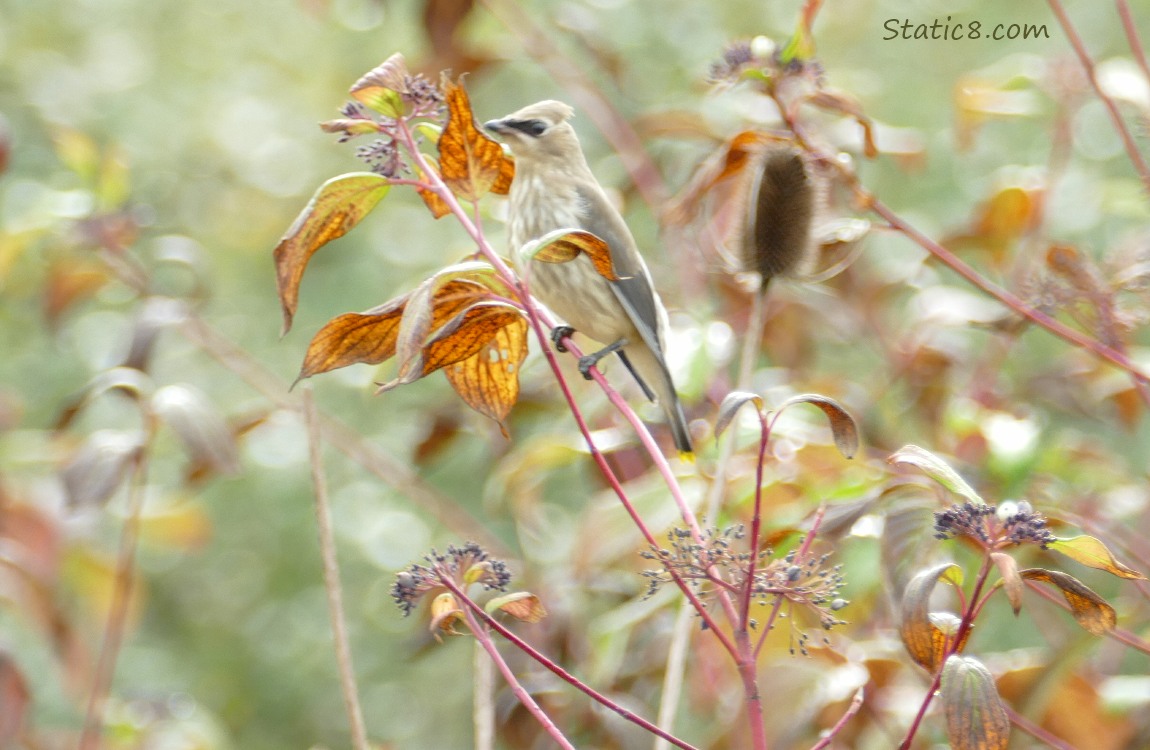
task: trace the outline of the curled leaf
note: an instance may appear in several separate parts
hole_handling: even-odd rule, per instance
[[[428,630],[439,640],[441,632],[451,635],[463,635],[454,629],[454,623],[464,619],[464,614],[454,595],[449,592],[442,592],[432,601],[430,613],[431,617]]]
[[[237,474],[240,469],[237,447],[233,435],[224,418],[206,396],[198,390],[185,384],[174,384],[159,389],[152,398],[152,407],[156,413],[177,435],[194,465],[209,468],[223,474]]]
[[[1087,535],[1080,536],[1064,539],[1060,538],[1053,542],[1047,544],[1047,548],[1060,553],[1088,567],[1106,571],[1122,578],[1138,580],[1146,580],[1146,576],[1141,573],[1130,568],[1117,561],[1112,553],[1101,540]]]
[[[977,659],[954,654],[947,659],[942,672],[940,686],[940,696],[946,715],[948,739],[953,750],[1007,750],[1009,743],[1011,723],[992,676],[988,669]]]
[[[289,331],[298,303],[299,286],[310,258],[322,246],[344,235],[360,222],[388,192],[390,187],[387,179],[378,174],[362,172],[342,175],[328,180],[316,192],[276,247],[274,253],[278,289],[283,315],[283,333]]]
[[[491,599],[485,606],[485,610],[490,614],[500,611],[504,612],[521,621],[532,623],[539,622],[547,616],[548,612],[537,596],[529,592],[514,592]]]
[[[748,403],[753,403],[756,409],[761,414],[764,404],[762,397],[754,393],[740,391],[736,391],[727,395],[721,403],[714,430],[716,439],[727,429],[741,407]]]
[[[956,633],[950,633],[948,628],[941,627],[936,613],[930,613],[930,597],[938,580],[946,580],[957,585],[961,582],[961,569],[954,563],[943,563],[915,575],[908,584],[902,598],[900,618],[900,634],[908,653],[916,662],[932,673],[938,666],[947,652],[959,652],[965,644],[965,636],[962,642],[949,649]]]
[[[143,447],[143,435],[137,431],[99,430],[90,434],[61,472],[61,476],[69,506],[75,508],[101,506],[108,501],[126,479],[133,461]]]
[[[571,229],[558,229],[530,242],[520,250],[520,255],[527,260],[536,260],[549,263],[564,263],[573,260],[581,253],[586,254],[592,262],[597,272],[606,279],[617,282],[620,278],[615,272],[608,244],[598,236],[586,231]]]
[[[398,118],[406,112],[402,96],[407,90],[408,69],[402,53],[395,53],[378,66],[361,77],[350,89],[351,96],[366,106],[387,117]]]
[[[779,414],[791,405],[805,403],[816,406],[825,414],[829,421],[835,445],[842,455],[848,459],[853,458],[859,447],[858,428],[853,418],[836,400],[817,394],[803,394],[787,399],[778,409]]]
[[[1001,552],[993,552],[989,555],[1000,572],[1002,584],[1013,611],[1016,616],[1021,612],[1023,586],[1016,560],[1011,556]]]
[[[1086,630],[1096,636],[1103,635],[1117,626],[1117,616],[1115,610],[1103,598],[1077,579],[1062,572],[1036,568],[1019,571],[1023,579],[1049,583],[1060,589],[1076,621]]]
[[[982,499],[956,471],[940,458],[932,453],[916,445],[907,445],[897,451],[888,458],[888,463],[895,464],[908,464],[919,469],[953,493],[960,495],[977,504],[984,505],[985,503]]]

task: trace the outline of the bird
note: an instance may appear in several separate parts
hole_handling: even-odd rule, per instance
[[[562,340],[576,329],[605,347],[580,359],[579,369],[589,379],[589,370],[610,353],[617,353],[648,399],[658,402],[668,422],[676,449],[685,459],[694,455],[689,428],[664,355],[668,326],[667,315],[633,235],[591,171],[570,121],[575,111],[562,101],[546,100],[525,107],[502,118],[483,123],[485,129],[499,136],[509,147],[515,162],[515,175],[509,190],[509,242],[522,270],[524,262],[531,262],[528,277],[532,293],[568,325],[556,328],[551,337],[562,352]],[[616,280],[603,277],[584,253],[563,264],[527,260],[520,252],[530,242],[560,228],[589,232],[607,243]]]

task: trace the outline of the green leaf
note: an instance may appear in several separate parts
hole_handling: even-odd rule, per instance
[[[374,173],[360,172],[346,174],[330,179],[319,188],[276,247],[274,253],[278,289],[283,315],[283,333],[289,331],[298,303],[299,286],[310,257],[324,245],[344,235],[358,224],[391,189],[387,179]]]
[[[974,658],[954,654],[947,658],[941,675],[940,696],[946,715],[948,737],[952,750],[1007,750],[1009,743],[1011,724],[990,672],[981,662]]]
[[[895,464],[908,464],[919,469],[953,493],[960,495],[977,504],[985,505],[983,499],[944,461],[932,453],[916,445],[907,445],[897,451],[888,458],[888,463]]]
[[[1048,544],[1047,548],[1060,553],[1082,564],[1092,568],[1106,571],[1121,578],[1137,580],[1146,580],[1146,576],[1118,562],[1104,543],[1096,538],[1085,535],[1065,539],[1060,538],[1053,542]]]

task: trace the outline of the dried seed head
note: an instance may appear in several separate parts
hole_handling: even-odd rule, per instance
[[[750,168],[751,174],[741,257],[744,270],[758,273],[760,277],[759,291],[765,291],[771,278],[798,272],[813,245],[812,232],[819,192],[806,159],[801,151],[789,146],[772,146],[764,151]]]

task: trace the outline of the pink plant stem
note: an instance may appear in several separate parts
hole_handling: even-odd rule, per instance
[[[750,555],[747,574],[742,593],[742,606],[739,627],[744,630],[749,627],[749,616],[761,539],[761,519],[762,487],[766,452],[770,437],[770,428],[763,412],[755,410],[760,422],[760,440],[755,475],[754,505],[749,546]]]
[[[797,551],[794,559],[796,563],[800,562],[807,554],[820,527],[826,511],[826,504],[824,503],[819,506],[812,521],[811,528]],[[772,611],[760,633],[758,641],[755,647],[755,656],[757,657],[763,646],[767,637],[772,630],[785,597],[782,595],[778,595],[772,607]]]
[[[1124,354],[1067,326],[1030,306],[1014,294],[998,286],[984,277],[950,251],[909,224],[879,200],[868,195],[864,197],[870,209],[882,217],[902,233],[929,252],[977,288],[997,299],[1010,309],[1067,341],[1086,350],[1126,371],[1133,377],[1145,383],[1150,382],[1150,377],[1133,364]]]
[[[1150,68],[1145,51],[1141,42],[1129,4],[1127,0],[1116,0],[1116,5],[1130,49],[1146,80],[1150,83]]]
[[[519,701],[536,719],[552,739],[564,750],[575,750],[574,746],[554,723],[549,716],[538,704],[516,678],[510,667],[502,657],[488,632],[476,618],[470,609],[465,609],[464,613],[473,634],[495,664]]]
[[[859,711],[863,705],[865,698],[865,687],[860,687],[845,712],[831,729],[827,731],[824,735],[810,750],[823,750],[828,747],[833,740],[842,730],[846,725]]]
[[[127,511],[121,533],[111,600],[95,673],[78,746],[80,750],[97,750],[101,747],[105,709],[127,623],[128,611],[135,582],[135,557],[138,544],[140,519],[146,497],[146,479],[151,447],[158,427],[157,419],[154,414],[144,413],[145,435],[142,446],[134,456]]]
[[[1145,654],[1150,654],[1150,643],[1130,631],[1120,628],[1115,628],[1106,632],[1105,636]],[[1037,582],[1025,579],[1024,583],[1035,593],[1067,611],[1071,611],[1070,605],[1061,597],[1055,594]]]
[[[695,747],[658,728],[658,727],[613,701],[584,683],[508,629],[473,600],[447,575],[439,579],[470,611],[473,616],[498,633],[538,663],[561,679],[628,721],[633,723],[684,750],[697,750]]]
[[[1056,750],[1078,750],[1074,745],[1069,744],[1016,711],[1008,704],[1004,702],[1002,705],[1013,724],[1021,730]]]
[[[1116,103],[1101,87],[1097,79],[1095,65],[1081,38],[1059,0],[1047,0],[1050,6],[1068,38],[1097,96],[1107,109],[1111,120],[1123,143],[1129,158],[1142,181],[1146,190],[1150,191],[1150,167],[1141,153],[1133,136],[1123,119]],[[1137,40],[1137,36],[1130,33],[1132,25],[1128,27],[1128,37]]]

